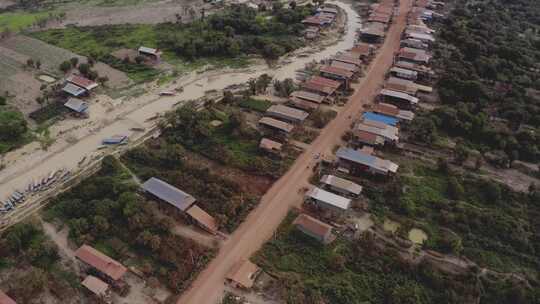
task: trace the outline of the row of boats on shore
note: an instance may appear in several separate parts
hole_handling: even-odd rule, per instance
[[[24,190],[16,190],[11,193],[6,200],[0,201],[0,214],[6,214],[15,209],[16,206],[25,202],[28,197],[38,192],[47,190],[57,183],[62,182],[68,179],[71,174],[71,171],[66,169],[58,169],[60,170],[53,171],[47,176],[30,182]]]

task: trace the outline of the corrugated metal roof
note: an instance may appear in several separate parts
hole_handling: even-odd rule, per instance
[[[315,200],[323,202],[329,205],[331,205],[340,209],[345,210],[349,209],[351,203],[350,199],[343,197],[316,187],[315,187],[306,193],[306,197],[307,196]]]
[[[362,65],[362,61],[356,57],[355,56],[354,54],[347,53],[345,54],[338,55],[333,58],[334,60],[356,65],[358,67],[360,67]]]
[[[128,137],[124,135],[115,135],[108,138],[106,138],[102,140],[102,144],[106,145],[110,145],[119,144],[127,140]]]
[[[359,185],[351,181],[332,175],[324,175],[321,179],[321,183],[327,184],[339,189],[344,190],[356,195],[360,194],[362,190],[362,186]]]
[[[269,108],[267,109],[266,113],[271,116],[273,115],[284,116],[293,120],[298,120],[302,121],[306,119],[310,113],[280,104],[278,105],[273,105]]]
[[[159,54],[158,53],[158,50],[156,49],[143,46],[139,47],[138,51],[144,53],[155,55]]]
[[[88,104],[82,100],[77,98],[69,98],[67,102],[63,105],[74,111],[80,113],[85,112],[88,108]]]
[[[97,87],[98,85],[97,83],[91,80],[79,75],[72,74],[67,79],[66,77],[66,81],[71,83],[77,86],[89,91]]]
[[[217,232],[218,228],[218,226],[216,220],[212,216],[196,205],[193,205],[192,207],[188,209],[186,213],[189,215],[209,231],[213,233]]]
[[[98,278],[94,276],[90,275],[88,275],[83,281],[81,284],[89,290],[96,295],[100,296],[104,296],[109,288],[109,285]]]
[[[398,165],[388,160],[386,160],[358,151],[351,148],[344,147],[340,147],[336,153],[336,155],[338,158],[347,160],[356,163],[367,166],[383,173],[391,172],[395,173],[398,169]]]
[[[395,91],[386,89],[382,89],[380,92],[381,95],[386,96],[397,98],[409,101],[412,104],[417,104],[419,100],[415,97],[402,92]]]
[[[82,261],[108,276],[115,281],[120,279],[128,270],[120,263],[97,250],[87,245],[83,245],[75,252],[75,256]]]
[[[360,130],[353,130],[356,141],[357,141],[364,144],[373,145],[382,145],[385,143],[385,139],[382,137],[376,134]]]
[[[251,262],[247,260],[241,260],[233,266],[227,275],[227,279],[228,279],[239,284],[245,288],[251,288],[254,283],[256,273],[259,271],[259,267]]]
[[[331,66],[334,67],[336,67],[350,71],[354,73],[355,73],[359,71],[359,67],[353,64],[342,62],[343,61],[332,60]]]
[[[301,214],[294,220],[293,225],[300,226],[303,230],[308,231],[314,235],[324,238],[332,231],[332,227],[329,225],[321,221],[306,214]]]
[[[278,142],[271,140],[267,138],[262,138],[260,142],[259,147],[266,150],[279,151],[282,149],[282,144]]]
[[[272,127],[276,128],[288,133],[292,131],[294,127],[294,126],[286,122],[269,117],[264,117],[259,120],[259,124],[263,124]]]
[[[396,126],[399,121],[397,118],[392,117],[371,112],[367,112],[363,113],[362,118],[365,119],[382,122],[382,123],[393,126]]]
[[[354,74],[353,72],[346,69],[339,68],[339,67],[325,65],[320,68],[320,72],[335,75],[343,78],[348,79],[352,78]]]
[[[323,102],[325,98],[324,96],[315,93],[304,91],[295,91],[290,95],[294,97],[295,97],[313,102],[319,103],[319,104]]]
[[[71,83],[67,83],[63,88],[62,90],[67,93],[72,95],[76,97],[83,95],[86,91],[85,89]]]
[[[143,184],[142,187],[144,190],[165,201],[182,211],[186,211],[196,201],[194,197],[163,181],[157,178],[152,177]]]
[[[390,70],[390,71],[398,74],[402,74],[414,77],[417,77],[418,72],[413,70],[406,69],[398,67],[392,67]]]
[[[363,121],[355,125],[354,130],[369,132],[370,133],[381,136],[386,139],[391,141],[395,141],[399,140],[398,133],[398,128],[376,121],[365,119]]]

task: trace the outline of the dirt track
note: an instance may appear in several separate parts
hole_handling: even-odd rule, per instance
[[[218,255],[198,277],[193,283],[191,288],[182,295],[176,304],[215,304],[220,297],[224,288],[223,282],[228,271],[237,261],[248,258],[260,248],[272,235],[291,207],[298,206],[302,203],[302,196],[299,191],[302,187],[308,186],[308,182],[314,162],[314,155],[319,153],[330,154],[334,146],[341,143],[341,135],[349,129],[351,121],[348,116],[354,116],[360,113],[364,104],[374,98],[378,90],[383,84],[385,73],[392,63],[394,53],[399,47],[400,36],[406,24],[406,16],[411,6],[411,0],[401,0],[400,14],[388,32],[386,41],[368,70],[364,79],[355,87],[356,91],[347,104],[333,121],[323,130],[319,136],[297,160],[288,172],[272,186],[262,199],[258,207],[250,214],[246,220],[230,237],[221,249]]]

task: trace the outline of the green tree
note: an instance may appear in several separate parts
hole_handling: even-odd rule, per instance
[[[14,141],[22,137],[26,133],[27,129],[27,123],[22,113],[14,111],[4,111],[0,110],[0,140]]]

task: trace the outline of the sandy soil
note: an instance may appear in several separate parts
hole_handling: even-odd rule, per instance
[[[176,14],[182,15],[182,21],[185,22],[192,20],[189,8],[193,7],[196,13],[195,17],[200,14],[200,9],[204,6],[208,12],[214,7],[199,0],[187,0],[181,1],[167,0],[165,1],[145,3],[136,5],[111,7],[97,6],[93,7],[85,6],[74,6],[66,8],[66,18],[60,23],[49,24],[48,28],[54,28],[65,27],[66,25],[89,26],[97,26],[111,24],[154,24],[166,22],[177,22]]]
[[[221,249],[218,255],[198,277],[194,282],[191,289],[184,293],[178,301],[177,304],[206,304],[216,303],[222,293],[225,275],[237,261],[248,258],[261,247],[272,234],[286,215],[290,207],[302,205],[302,196],[298,190],[309,185],[308,180],[312,172],[309,167],[314,165],[315,161],[313,156],[319,153],[331,153],[334,146],[341,143],[339,134],[343,134],[351,126],[348,117],[351,113],[358,114],[362,111],[363,104],[373,99],[383,83],[386,70],[391,66],[394,52],[399,46],[400,36],[406,24],[406,17],[411,5],[411,0],[401,1],[400,14],[390,29],[385,42],[366,74],[367,76],[361,83],[354,86],[356,90],[349,103],[341,110],[336,118],[323,130],[319,136],[297,160],[290,170],[279,180],[272,187],[263,198],[259,206],[250,214],[246,220],[231,236],[229,240]]]

